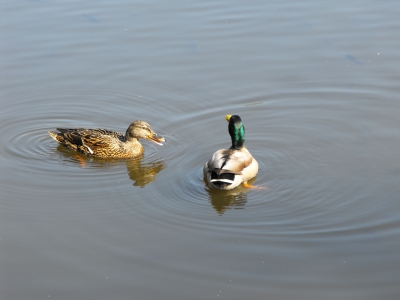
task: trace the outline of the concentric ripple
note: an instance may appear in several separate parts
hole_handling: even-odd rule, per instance
[[[281,110],[281,102],[253,99],[238,99],[230,104],[213,109],[198,109],[170,120],[167,116],[155,118],[161,108],[172,113],[176,108],[158,101],[156,106],[150,103],[160,96],[144,89],[133,96],[116,91],[106,91],[94,96],[84,89],[80,91],[42,93],[38,90],[33,92],[31,99],[18,99],[17,103],[4,108],[0,114],[5,123],[0,140],[0,158],[6,161],[20,177],[21,187],[18,192],[22,196],[43,189],[78,196],[94,194],[102,200],[104,206],[112,206],[120,213],[140,215],[157,223],[170,225],[190,222],[199,229],[207,230],[214,225],[214,216],[233,216],[252,220],[253,224],[272,226],[279,225],[284,234],[292,234],[284,226],[294,226],[305,234],[327,230],[319,225],[303,226],[312,220],[319,219],[331,220],[330,226],[339,226],[332,213],[343,213],[343,207],[337,204],[342,198],[351,198],[352,191],[338,185],[337,179],[329,173],[332,155],[327,157],[321,153],[338,150],[333,144],[331,148],[322,132],[331,129],[331,135],[340,135],[342,143],[352,143],[358,129],[348,124],[335,122],[337,115],[347,115],[346,107],[325,103],[319,109],[305,102],[300,105],[293,103],[290,110]],[[127,125],[135,119],[147,120],[155,131],[167,139],[163,147],[144,140],[146,151],[143,157],[129,160],[105,160],[87,157],[60,146],[48,136],[47,132],[57,127],[101,127],[124,132]],[[216,150],[229,147],[230,141],[225,114],[240,113],[246,128],[246,145],[259,163],[259,173],[252,183],[264,189],[251,189],[242,187],[226,192],[210,190],[204,183],[202,169],[204,164]],[[103,108],[116,98],[118,102],[108,113]],[[133,103],[135,107],[146,107],[143,111],[125,112]],[[96,98],[97,105],[78,101],[86,98]],[[304,137],[311,132],[315,135],[310,145]],[[129,200],[131,194],[145,201],[139,202]],[[329,210],[325,210],[328,201],[333,207]],[[316,110],[312,118],[308,110]],[[28,102],[32,108],[25,110]],[[145,190],[131,190],[139,187]],[[294,95],[284,95],[290,99]],[[329,199],[325,195],[335,195]],[[118,120],[123,115],[124,121]],[[39,179],[40,185],[34,184]]]
[[[3,121],[2,132],[0,136],[0,158],[8,168],[8,175],[4,178],[3,182],[11,187],[18,185],[18,190],[10,189],[4,192],[4,196],[11,195],[15,200],[12,204],[15,209],[22,209],[18,200],[46,193],[46,198],[59,197],[58,195],[69,195],[69,197],[86,197],[87,194],[102,195],[106,201],[118,193],[112,192],[114,188],[119,192],[122,185],[144,187],[154,182],[161,171],[165,170],[165,164],[158,152],[163,148],[149,142],[144,142],[146,150],[145,156],[137,159],[129,160],[101,160],[84,156],[58,145],[48,134],[48,130],[53,130],[58,127],[81,127],[104,128],[124,132],[130,123],[137,119],[147,120],[160,135],[164,135],[161,125],[163,120],[153,118],[162,107],[162,103],[156,106],[148,103],[152,101],[139,93],[135,95],[127,95],[117,90],[103,90],[96,95],[87,89],[69,91],[68,88],[51,88],[47,87],[35,88],[31,87],[29,91],[23,88],[9,95],[4,90],[4,97],[10,96],[10,100],[0,113],[0,117]],[[134,110],[135,107],[146,107],[146,112]],[[115,100],[119,101],[116,105],[110,106]],[[144,96],[147,91],[142,89]],[[125,116],[122,121],[119,116]]]
[[[353,217],[359,221],[368,223],[368,216],[355,209],[361,198],[368,198],[368,191],[360,192],[361,186],[359,182],[349,189],[346,182],[338,181],[337,174],[330,173],[332,166],[349,163],[344,159],[336,160],[335,155],[342,150],[327,139],[325,132],[329,131],[331,137],[340,136],[341,147],[350,148],[359,129],[354,123],[336,122],[336,118],[345,118],[349,112],[345,105],[332,102],[322,103],[319,108],[305,101],[300,105],[294,102],[291,109],[282,110],[280,105],[289,106],[275,101],[255,101],[250,99],[246,101],[238,100],[230,106],[221,107],[212,112],[204,110],[180,118],[164,128],[168,132],[177,131],[171,137],[170,142],[159,153],[166,166],[165,176],[157,182],[157,189],[148,190],[148,197],[161,201],[153,200],[142,216],[161,224],[191,224],[199,230],[209,230],[216,224],[213,216],[217,215],[252,221],[244,227],[256,235],[260,228],[269,228],[272,235],[291,236],[294,232],[309,236],[324,232],[329,228],[335,228],[336,235],[353,229],[348,222],[336,218],[336,214],[346,214],[346,209],[352,208]],[[246,129],[246,145],[259,163],[259,173],[253,183],[267,189],[250,189],[241,187],[229,192],[224,192],[209,190],[204,183],[202,171],[203,165],[217,149],[229,147],[230,141],[224,116],[229,113],[237,113],[241,115]],[[357,157],[356,153],[347,153],[351,157]],[[344,198],[348,206],[340,205]],[[358,198],[353,196],[357,189]],[[289,98],[296,98],[292,95],[285,95]],[[306,138],[311,134],[313,139]]]

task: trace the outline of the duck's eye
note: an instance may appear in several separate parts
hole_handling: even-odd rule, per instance
[[[142,130],[143,128],[143,130],[148,132],[149,135],[151,135],[151,130],[147,127],[143,127],[145,126],[141,127]]]

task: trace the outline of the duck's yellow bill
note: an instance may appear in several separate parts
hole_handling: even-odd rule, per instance
[[[164,145],[161,143],[166,141],[165,138],[164,138],[160,136],[154,132],[152,132],[148,138],[146,138],[154,142],[159,145]]]

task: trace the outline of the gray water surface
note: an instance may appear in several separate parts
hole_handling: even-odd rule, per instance
[[[400,7],[397,1],[301,1],[104,1],[3,1],[1,6],[0,41],[0,299],[287,299],[400,299],[400,160],[400,117],[399,87]],[[58,145],[46,132],[57,127],[99,127],[123,132],[137,118],[149,122],[155,131],[167,139],[163,147],[144,140],[146,151],[143,157],[129,160],[100,160],[79,155]],[[225,114],[240,114],[246,128],[246,145],[259,163],[259,174],[253,183],[268,189],[249,189],[242,187],[229,192],[210,191],[203,182],[202,167],[215,150],[230,146]]]

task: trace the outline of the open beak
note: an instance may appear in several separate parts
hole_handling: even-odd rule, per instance
[[[152,132],[150,136],[146,139],[148,139],[154,142],[159,145],[164,145],[161,143],[167,141],[164,138],[153,132]]]

